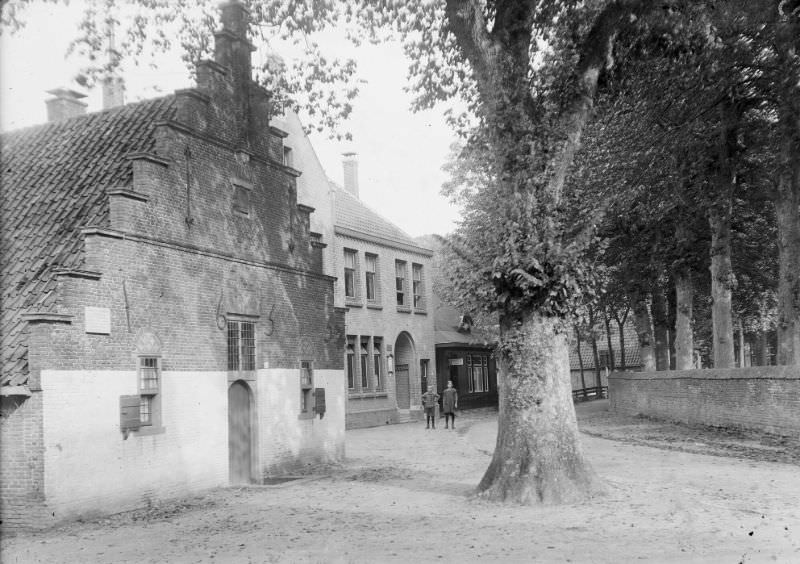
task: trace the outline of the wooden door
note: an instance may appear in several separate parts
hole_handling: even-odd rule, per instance
[[[243,381],[236,381],[230,387],[228,393],[229,445],[229,475],[231,484],[247,483],[251,482],[252,451],[251,410],[251,390]]]
[[[395,388],[397,405],[398,409],[410,409],[410,393],[409,372],[409,368],[408,364],[398,364],[395,368],[395,376],[396,384]]]

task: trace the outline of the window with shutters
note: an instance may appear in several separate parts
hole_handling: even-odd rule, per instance
[[[138,358],[138,370],[139,392],[140,399],[139,406],[139,418],[141,426],[159,426],[161,420],[160,405],[161,377],[160,358],[153,356],[142,356]]]
[[[227,324],[228,349],[227,352],[227,368],[229,372],[242,372],[255,370],[255,323],[247,321],[229,320]]]
[[[301,418],[306,418],[313,417],[314,413],[314,383],[312,361],[304,360],[300,364],[300,396]]]

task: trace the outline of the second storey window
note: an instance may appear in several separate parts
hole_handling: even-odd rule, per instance
[[[160,389],[160,373],[159,358],[155,357],[140,357],[139,360],[140,421],[142,425],[153,425],[157,423],[160,418],[158,396]]]
[[[356,257],[355,251],[345,250],[344,253],[345,265],[344,272],[345,296],[349,298],[356,298],[355,287],[355,279]]]
[[[406,293],[405,289],[406,285],[406,262],[397,260],[396,263],[396,298],[398,306],[402,306],[407,305],[406,300]]]
[[[227,369],[230,371],[250,371],[255,370],[255,325],[253,322],[241,321],[228,321],[228,358]]]
[[[422,265],[417,264],[413,264],[412,269],[413,283],[412,287],[413,295],[413,308],[424,309],[423,288]]]
[[[376,285],[377,255],[367,254],[365,256],[365,268],[366,296],[367,300],[376,300]]]

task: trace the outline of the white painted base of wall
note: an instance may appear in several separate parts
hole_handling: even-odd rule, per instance
[[[131,432],[126,440],[120,429],[119,396],[137,394],[137,373],[133,371],[69,371],[43,370],[41,374],[43,405],[44,463],[44,492],[46,505],[56,520],[78,515],[111,513],[145,506],[154,500],[179,496],[229,483],[227,390],[229,380],[227,372],[163,372],[160,395],[163,433]],[[255,455],[261,474],[308,463],[335,461],[344,458],[345,407],[343,371],[316,370],[314,386],[326,388],[327,410],[324,418],[299,419],[300,401],[299,370],[285,369],[258,370],[255,389],[257,417]]]

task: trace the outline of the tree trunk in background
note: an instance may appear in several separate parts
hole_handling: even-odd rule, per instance
[[[790,13],[792,3],[788,2],[783,6],[784,16],[777,29],[777,49],[779,64],[779,89],[778,125],[781,137],[778,184],[775,205],[777,220],[779,259],[777,351],[777,365],[800,365],[800,137],[800,65],[797,60],[800,31],[800,13]]]
[[[589,332],[589,341],[592,349],[595,380],[595,386],[601,386],[600,363],[595,326],[597,321],[596,316],[596,312],[591,305],[588,307],[590,331]]]
[[[626,366],[625,343],[624,326],[630,311],[630,306],[627,306],[624,313],[620,318],[619,313],[615,309],[614,318],[617,323],[619,334],[620,351],[619,364],[621,370],[625,370]]]
[[[711,262],[710,266],[711,280],[713,350],[714,368],[732,368],[735,364],[734,351],[732,309],[732,290],[736,284],[731,262],[731,226],[733,194],[735,178],[732,162],[736,141],[736,128],[738,116],[729,100],[720,105],[720,126],[718,139],[715,178],[715,198],[708,210],[708,218],[711,231]]]
[[[523,504],[548,504],[581,501],[603,490],[600,482],[582,453],[572,397],[567,340],[560,320],[541,316],[537,313],[526,313],[521,319],[502,317],[500,321],[501,341],[507,345],[498,353],[501,378],[498,383],[499,393],[498,437],[492,460],[478,487],[479,496],[493,500],[509,500]]]
[[[585,377],[584,372],[584,366],[582,358],[581,343],[581,337],[579,329],[575,326],[575,332],[577,340],[577,351],[579,363],[580,375],[582,391],[586,389]]]
[[[656,371],[656,363],[652,319],[647,302],[643,299],[634,299],[633,306],[634,319],[639,343],[640,355],[643,371],[647,372]]]
[[[729,199],[725,204],[715,206],[709,212],[709,221],[712,233],[711,258],[711,283],[714,368],[731,368],[735,365],[733,337],[732,302],[732,288],[734,284],[734,277],[731,264],[731,235],[730,231],[731,203]]]
[[[741,319],[739,319],[737,324],[738,332],[738,365],[741,369],[746,367],[745,349],[745,338],[743,324]]]
[[[689,370],[694,368],[693,320],[693,300],[694,292],[691,274],[687,269],[680,269],[674,273],[676,300],[675,345],[675,370]]]
[[[604,322],[606,333],[606,337],[609,355],[610,370],[614,371],[616,367],[615,360],[615,356],[613,348],[611,332],[610,317],[606,309],[604,309]]]
[[[652,314],[655,342],[656,369],[660,371],[669,370],[670,366],[669,347],[669,325],[667,307],[667,301],[663,292],[660,288],[653,294],[652,305]]]
[[[767,366],[770,364],[768,337],[766,329],[762,329],[758,335],[759,345],[759,349],[758,362],[760,366]]]

